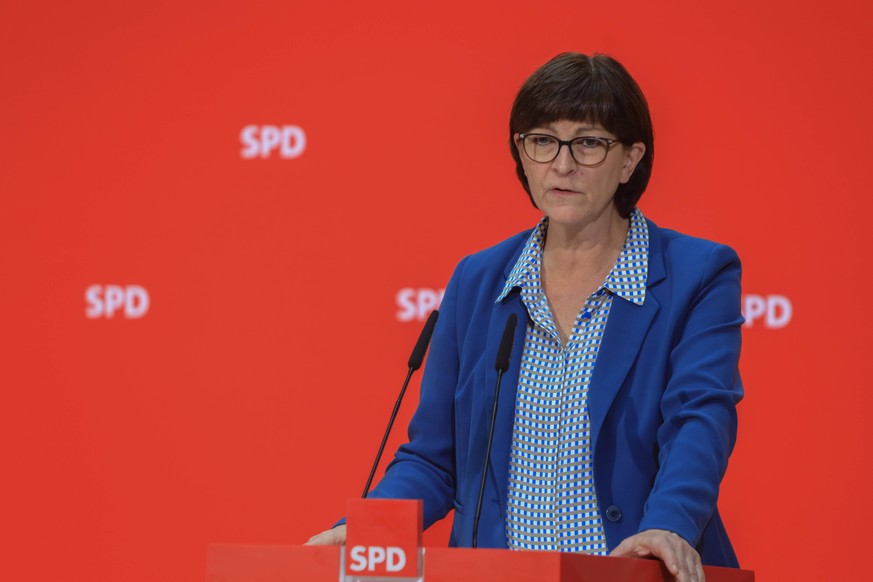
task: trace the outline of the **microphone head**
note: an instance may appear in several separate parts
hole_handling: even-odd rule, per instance
[[[510,358],[514,342],[514,336],[517,324],[517,317],[514,313],[509,315],[504,330],[497,354],[495,366],[496,370],[503,372],[508,371]]]
[[[413,370],[418,370],[422,364],[438,318],[439,313],[438,310],[433,310],[430,314],[424,326],[416,344],[408,361],[409,368]]]

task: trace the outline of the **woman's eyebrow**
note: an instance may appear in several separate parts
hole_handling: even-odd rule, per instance
[[[602,128],[598,126],[589,124],[583,124],[576,129],[575,133],[577,136],[584,133],[595,132],[602,132],[607,131]],[[553,123],[549,123],[542,128],[550,131],[554,133],[557,131]]]

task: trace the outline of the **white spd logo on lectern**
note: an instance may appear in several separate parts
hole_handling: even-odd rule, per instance
[[[350,551],[350,563],[349,568],[356,572],[375,572],[378,566],[383,565],[386,572],[392,573],[402,571],[406,564],[406,555],[403,549],[399,547],[361,546],[354,546]]]

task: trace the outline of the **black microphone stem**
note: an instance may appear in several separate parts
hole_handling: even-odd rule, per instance
[[[498,402],[501,380],[503,374],[503,370],[498,370],[494,399],[485,454],[486,464],[483,471],[473,523],[472,542],[472,548],[477,548],[478,534],[478,529],[486,482],[487,472],[487,462],[490,458],[494,432],[498,408]]]
[[[497,375],[492,412],[489,428],[486,450],[483,461],[481,482],[474,517],[472,531],[472,548],[477,548],[478,542],[478,530],[487,475],[490,458],[498,408],[499,395],[502,376],[509,368],[509,364],[513,347],[515,330],[517,325],[517,316],[513,313],[508,316],[498,350],[495,365]]]
[[[407,375],[395,404],[369,476],[362,495],[362,499],[368,496],[373,479],[400,407],[402,401],[413,373],[420,368],[435,328],[439,312],[436,310],[432,311],[425,324],[409,359]]]
[[[369,492],[376,471],[388,439],[392,427],[394,423],[400,407],[403,398],[415,368],[410,366],[398,398],[396,401],[385,432],[377,453],[376,458],[363,491],[362,498],[366,498]]]

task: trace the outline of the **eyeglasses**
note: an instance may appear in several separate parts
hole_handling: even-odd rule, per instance
[[[532,160],[539,163],[547,163],[556,159],[562,146],[567,146],[573,159],[582,166],[596,166],[604,161],[613,145],[620,140],[590,136],[583,136],[570,140],[561,140],[554,136],[540,133],[522,133],[519,134],[525,154]]]

